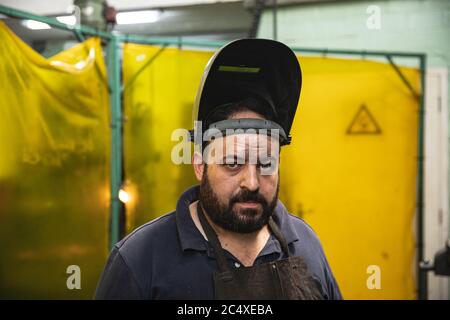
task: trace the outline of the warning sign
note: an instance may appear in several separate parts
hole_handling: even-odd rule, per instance
[[[381,134],[381,130],[378,124],[373,116],[365,105],[362,105],[358,111],[355,115],[348,128],[346,134]]]

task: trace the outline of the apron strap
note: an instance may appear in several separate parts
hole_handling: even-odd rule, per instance
[[[288,245],[284,237],[278,227],[274,221],[272,217],[270,217],[269,222],[270,223],[268,223],[271,230],[279,242],[281,247],[281,248],[288,258],[289,257],[291,256],[289,250]]]
[[[212,228],[205,216],[205,215],[201,204],[199,200],[197,207],[197,214],[199,218],[200,222],[209,242],[214,250],[214,252],[218,265],[219,270],[226,275],[228,274],[231,278],[231,269],[228,264],[224,251],[218,239],[216,232]]]

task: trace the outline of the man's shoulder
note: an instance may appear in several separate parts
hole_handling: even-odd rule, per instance
[[[134,298],[139,299],[147,296],[152,275],[152,269],[156,260],[154,255],[158,255],[162,262],[165,257],[160,255],[163,253],[171,254],[162,248],[170,242],[177,243],[175,212],[171,212],[140,226],[115,245],[111,253],[101,279],[96,295],[98,299]]]
[[[172,211],[146,223],[137,228],[115,245],[118,251],[123,255],[129,256],[135,254],[140,254],[154,249],[156,245],[170,241],[176,240],[176,211]]]
[[[286,211],[286,215],[295,231],[300,240],[305,240],[309,242],[310,243],[321,246],[320,241],[317,235],[311,226],[303,219],[291,213],[287,212]]]
[[[288,218],[293,229],[296,234],[296,237],[298,241],[294,241],[293,244],[294,255],[299,255],[304,257],[311,266],[315,269],[327,262],[326,259],[322,244],[319,238],[316,233],[310,225],[303,219],[290,213],[287,213]]]

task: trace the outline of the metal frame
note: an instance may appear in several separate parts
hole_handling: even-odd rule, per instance
[[[111,135],[111,157],[110,161],[111,179],[110,184],[111,196],[110,235],[110,249],[119,241],[121,232],[120,227],[120,223],[121,203],[118,197],[120,189],[122,185],[123,175],[123,167],[122,160],[123,156],[122,141],[122,124],[121,77],[121,73],[119,49],[119,43],[117,37],[112,37],[107,45],[107,63],[110,93]]]
[[[186,41],[182,41],[181,37],[175,38],[149,38],[140,36],[120,35],[103,31],[82,25],[70,26],[51,18],[37,15],[0,5],[0,13],[14,18],[34,20],[48,24],[53,27],[73,32],[79,41],[84,40],[84,35],[97,36],[107,40],[107,59],[110,96],[111,127],[112,131],[111,138],[112,143],[111,158],[111,208],[110,231],[110,245],[111,249],[120,239],[120,205],[118,194],[122,184],[122,159],[123,155],[122,144],[122,106],[121,95],[125,87],[121,87],[120,44],[128,42],[167,46],[176,46],[180,48],[184,45],[190,47],[217,48],[222,46],[224,42]],[[419,294],[419,299],[427,299],[426,271],[421,270],[420,265],[424,257],[424,232],[423,228],[424,196],[424,117],[426,54],[422,53],[374,51],[319,49],[292,47],[293,51],[297,52],[327,55],[352,55],[366,57],[385,57],[408,88],[419,100],[418,135],[418,150],[417,195],[417,275]],[[417,94],[393,61],[393,57],[417,59],[421,77],[421,93]]]

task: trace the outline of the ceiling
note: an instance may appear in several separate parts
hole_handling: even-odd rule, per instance
[[[153,23],[149,23],[126,25],[117,25],[114,30],[123,33],[153,36],[181,36],[188,39],[223,40],[228,40],[247,36],[252,22],[252,13],[243,6],[243,1],[229,0],[216,1],[208,0],[155,0],[151,1],[141,0],[122,1],[118,0],[108,0],[108,4],[115,7],[117,11],[127,11],[135,9],[144,9],[157,8],[162,10],[159,20]],[[47,0],[43,1],[21,0],[0,0],[0,4],[39,15],[54,16],[66,15],[73,2],[72,0]],[[56,29],[40,30],[30,30],[23,25],[21,20],[5,17],[4,20],[11,29],[24,40],[29,43],[36,41],[52,40],[73,39],[74,37],[70,32]]]
[[[67,12],[68,8],[73,4],[73,0],[42,0],[38,1],[34,0],[0,0],[0,4],[6,6],[40,15],[58,15]],[[237,2],[243,2],[238,0],[124,0],[107,0],[108,4],[114,7],[118,10],[121,11],[146,8],[164,8],[168,7],[181,6],[216,3]]]
[[[119,0],[107,0],[108,4],[115,7],[117,11],[124,11],[150,9],[160,9],[162,13],[157,22],[128,25],[116,25],[115,30],[121,33],[151,36],[171,36],[182,37],[186,40],[199,39],[214,41],[225,41],[248,36],[253,20],[252,9],[256,0]],[[44,16],[55,16],[67,15],[74,0],[0,0],[0,4],[20,10]],[[67,31],[57,29],[41,30],[31,30],[24,26],[21,20],[6,17],[2,18],[11,29],[25,41],[29,43],[48,41],[54,41],[74,39],[74,35]],[[316,3],[328,0],[276,0],[280,6],[284,5],[311,2]],[[270,6],[274,0],[266,0],[266,6]]]

